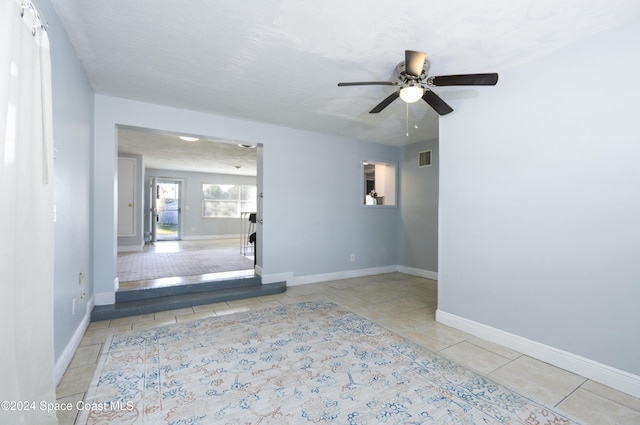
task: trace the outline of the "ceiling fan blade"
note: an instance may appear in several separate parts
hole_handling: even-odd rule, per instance
[[[394,92],[386,98],[379,104],[370,111],[369,113],[379,113],[395,100],[399,97],[399,90],[395,92]]]
[[[445,115],[454,111],[442,98],[440,98],[437,94],[430,90],[426,89],[422,99],[427,103],[440,115]]]
[[[422,52],[415,51],[409,50],[405,50],[405,70],[406,74],[417,77],[421,75],[425,61],[426,57],[426,53]]]
[[[338,86],[353,86],[372,85],[398,85],[398,83],[390,81],[370,81],[368,82],[342,82],[338,83]]]
[[[430,82],[435,86],[450,86],[473,85],[496,85],[498,78],[498,73],[485,73],[483,74],[475,74],[453,75],[440,76],[430,77]]]

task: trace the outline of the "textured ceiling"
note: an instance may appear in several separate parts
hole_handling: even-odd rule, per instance
[[[136,154],[144,156],[144,166],[149,168],[238,175],[257,176],[257,156],[255,147],[238,146],[240,144],[206,138],[195,141],[182,141],[177,134],[170,134],[138,128],[124,127],[120,126],[118,130],[118,153]]]
[[[408,106],[398,99],[380,114],[368,114],[369,110],[395,89],[383,86],[336,87],[338,81],[386,80],[390,78],[396,64],[403,60],[405,49],[424,51],[431,63],[431,75],[465,73],[502,72],[513,66],[599,32],[640,14],[640,2],[636,0],[494,0],[487,2],[472,0],[402,0],[325,0],[321,1],[285,0],[236,1],[204,0],[159,1],[145,0],[52,0],[96,92],[115,96],[230,116],[390,145],[402,145],[436,137],[438,117],[423,101]],[[492,87],[479,88],[439,88],[435,90],[444,100],[457,98],[455,114],[464,114],[464,102],[480,102]],[[406,137],[407,113],[410,129]]]

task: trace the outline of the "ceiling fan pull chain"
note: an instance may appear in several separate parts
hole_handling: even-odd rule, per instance
[[[409,137],[409,127],[408,112],[409,104],[407,103],[405,103],[406,107],[406,137]]]

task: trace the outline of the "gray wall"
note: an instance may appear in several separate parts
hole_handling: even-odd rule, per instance
[[[151,176],[181,180],[183,193],[181,198],[183,239],[210,237],[237,237],[241,232],[240,220],[236,218],[202,218],[202,191],[201,187],[203,183],[226,184],[257,185],[257,178],[250,176],[242,176],[208,173],[200,173],[170,170],[146,169],[145,185],[149,188]],[[150,223],[149,212],[150,206],[149,197],[145,195],[145,232],[150,232]]]
[[[263,264],[262,256],[263,246],[263,240],[262,227],[259,223],[262,219],[262,195],[264,191],[263,186],[263,166],[264,158],[262,145],[258,145],[256,149],[257,171],[257,191],[258,195],[257,214],[257,220],[256,231],[257,239],[255,245],[255,252],[256,264]]]
[[[94,221],[101,224],[94,227],[94,272],[98,302],[109,302],[113,297],[116,269],[114,251],[114,172],[116,153],[114,129],[116,125],[126,125],[229,139],[250,143],[263,143],[263,170],[261,183],[264,192],[262,237],[262,276],[286,274],[296,277],[397,265],[397,208],[367,208],[361,205],[361,164],[364,159],[400,161],[401,148],[367,143],[258,123],[105,96],[96,94],[94,193]],[[351,253],[356,254],[356,261],[350,262]]]
[[[48,33],[51,49],[53,106],[53,132],[55,149],[54,172],[54,200],[57,212],[57,220],[55,224],[54,291],[54,342],[55,362],[58,360],[85,316],[87,308],[86,300],[90,299],[93,293],[91,254],[91,151],[93,124],[94,96],[92,89],[61,24],[48,0],[33,0],[49,24]],[[75,297],[78,301],[76,313],[72,316],[72,301]],[[79,273],[84,273],[84,285],[79,285]],[[80,302],[80,292],[85,291],[85,302]]]
[[[428,277],[434,277],[438,270],[438,208],[439,168],[438,139],[427,141],[404,146],[403,157],[400,168],[400,200],[398,240],[398,264],[413,269],[430,272]],[[432,165],[427,167],[418,167],[418,155],[420,151],[432,150]]]
[[[292,272],[295,278],[322,274],[397,265],[397,208],[364,206],[362,202],[362,163],[365,159],[392,162],[399,162],[401,148],[355,141],[322,135],[282,129],[282,133],[264,142],[263,180],[264,188],[263,265],[266,273]],[[356,261],[350,262],[350,254],[355,254]]]
[[[477,96],[451,96],[451,106],[457,111],[440,120],[440,217],[439,308],[443,311],[635,374],[640,375],[639,357],[640,243],[640,122],[638,115],[640,60],[636,40],[640,40],[640,20],[636,20],[515,68],[501,70],[498,86],[477,88]]]

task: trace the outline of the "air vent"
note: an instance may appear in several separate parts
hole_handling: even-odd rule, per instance
[[[424,167],[433,165],[432,164],[432,152],[433,151],[429,150],[427,151],[419,152],[419,167]]]

